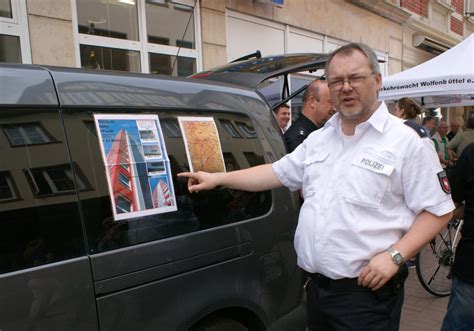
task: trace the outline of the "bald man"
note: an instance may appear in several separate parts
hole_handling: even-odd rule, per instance
[[[293,123],[289,129],[285,132],[284,136],[289,152],[294,150],[308,137],[310,133],[322,127],[335,112],[334,108],[331,101],[328,87],[326,81],[315,80],[307,88],[303,96],[303,105],[302,112],[298,120]]]

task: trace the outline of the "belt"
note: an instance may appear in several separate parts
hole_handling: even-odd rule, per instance
[[[360,288],[357,282],[357,278],[350,278],[332,279],[318,273],[307,273],[308,276],[316,283],[318,287],[328,289],[337,290],[341,290],[346,289],[348,290],[353,289]]]

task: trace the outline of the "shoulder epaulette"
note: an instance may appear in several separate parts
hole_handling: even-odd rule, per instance
[[[405,121],[404,124],[405,124],[414,130],[420,137],[421,138],[427,138],[429,137],[426,132],[421,125],[418,124],[411,121]]]

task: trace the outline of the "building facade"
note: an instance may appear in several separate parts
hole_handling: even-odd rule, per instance
[[[407,69],[425,61],[455,45],[474,32],[473,0],[183,0],[0,0],[0,61],[127,71],[182,76],[223,64],[242,56],[260,50],[263,56],[276,54],[302,52],[328,52],[348,42],[363,42],[375,49],[380,60],[383,75],[390,75]]]

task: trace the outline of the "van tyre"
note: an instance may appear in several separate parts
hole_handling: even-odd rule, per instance
[[[237,321],[231,319],[225,318],[216,318],[204,323],[204,324],[198,326],[195,330],[196,331],[223,331],[221,330],[230,331],[248,331],[249,329],[241,323]]]

